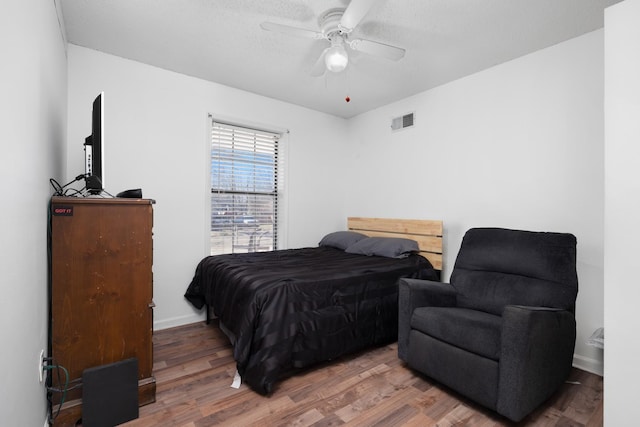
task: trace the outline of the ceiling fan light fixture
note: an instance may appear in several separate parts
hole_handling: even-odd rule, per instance
[[[348,63],[348,55],[343,45],[334,45],[327,50],[324,58],[326,67],[329,71],[334,72],[339,72],[343,71],[346,67]]]

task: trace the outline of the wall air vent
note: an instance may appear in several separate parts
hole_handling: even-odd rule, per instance
[[[414,125],[414,113],[410,113],[402,116],[393,118],[391,123],[391,127],[392,131],[396,131],[411,127]]]

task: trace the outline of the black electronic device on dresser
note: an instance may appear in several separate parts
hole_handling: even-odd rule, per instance
[[[87,191],[91,194],[99,194],[103,191],[105,184],[104,155],[104,92],[102,92],[93,100],[92,108],[91,135],[87,136],[84,143],[85,157],[85,184]]]

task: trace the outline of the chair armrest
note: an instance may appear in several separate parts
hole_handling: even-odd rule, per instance
[[[513,306],[506,306],[503,315],[503,323],[501,339],[501,351],[499,363],[499,377],[497,411],[514,420],[519,420],[552,395],[568,377],[571,372],[576,335],[576,325],[574,313],[566,310],[543,307]]]
[[[406,361],[409,337],[411,317],[415,308],[429,306],[456,306],[456,293],[454,288],[450,284],[426,280],[404,278],[399,280],[398,317],[398,354],[401,359]]]

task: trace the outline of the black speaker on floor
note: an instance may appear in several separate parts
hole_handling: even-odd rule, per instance
[[[132,358],[121,361],[84,370],[82,377],[83,388],[82,401],[82,427],[112,427],[137,418],[139,414],[138,395],[138,358]]]

